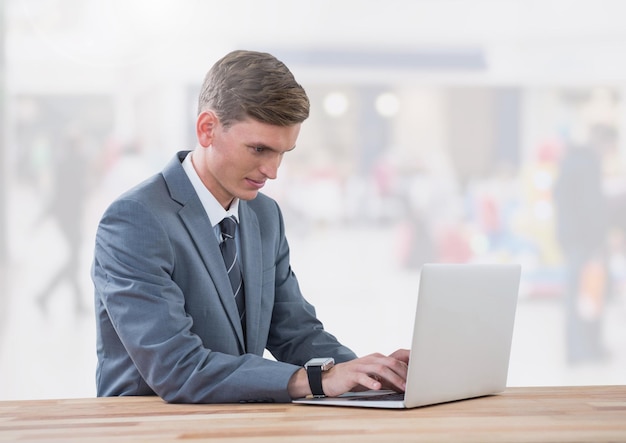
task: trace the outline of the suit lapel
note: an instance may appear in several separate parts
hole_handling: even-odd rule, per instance
[[[221,303],[237,335],[241,349],[245,351],[244,335],[229,279],[224,264],[217,239],[215,237],[210,221],[181,164],[187,152],[179,152],[176,158],[171,161],[163,171],[164,178],[169,188],[171,197],[182,205],[179,214],[183,223],[191,236],[200,257],[207,269],[218,293]],[[247,291],[247,278],[246,280],[246,293]]]

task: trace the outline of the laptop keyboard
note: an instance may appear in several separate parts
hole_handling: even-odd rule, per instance
[[[399,393],[393,392],[389,393],[377,395],[361,396],[349,397],[349,400],[354,401],[404,401],[405,393]]]

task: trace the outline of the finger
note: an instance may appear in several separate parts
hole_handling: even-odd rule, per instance
[[[379,379],[385,387],[398,391],[404,391],[406,388],[406,382],[408,367],[406,363],[395,359],[390,359],[384,362],[388,365],[383,365],[375,371],[372,372],[379,377]]]
[[[395,391],[404,392],[406,389],[406,378],[398,376],[395,372],[391,371],[384,375],[383,378],[382,384],[386,389],[390,389]]]
[[[351,386],[344,386],[348,390],[360,390],[360,386],[365,389],[378,390],[383,388],[398,391],[404,391],[406,386],[407,364],[398,359],[380,354],[372,354],[365,357],[342,364],[336,365],[334,369],[334,375],[346,374],[345,369],[352,373],[352,381]],[[400,352],[400,356],[407,354]],[[344,377],[344,382],[348,381]]]
[[[364,373],[360,373],[357,378],[357,381],[359,384],[367,389],[374,390],[379,390],[383,388],[383,383],[379,379],[375,378],[376,376],[371,375]]]
[[[390,357],[394,358],[403,362],[408,365],[409,360],[410,356],[410,350],[404,349],[400,349],[393,352],[395,353],[390,354]]]

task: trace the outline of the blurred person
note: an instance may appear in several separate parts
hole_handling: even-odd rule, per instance
[[[87,174],[88,162],[84,152],[83,140],[79,134],[71,134],[58,152],[54,164],[52,188],[52,194],[42,217],[38,217],[37,224],[48,217],[54,218],[67,247],[67,258],[54,275],[50,278],[36,298],[37,303],[43,311],[47,310],[50,299],[58,288],[64,283],[68,283],[73,293],[74,310],[79,314],[89,312],[83,300],[83,289],[81,283],[81,265],[80,257],[83,238],[83,218],[86,204],[88,185]]]
[[[428,209],[427,205],[419,195],[413,192],[410,192],[411,187],[402,197],[403,209],[398,225],[396,251],[400,263],[404,268],[415,270],[420,270],[425,263],[437,261],[433,239],[433,234],[431,224],[428,218]],[[417,182],[426,189],[430,187],[427,179],[421,180],[417,176],[412,178],[412,182]]]
[[[324,329],[313,308],[304,298],[291,268],[283,218],[276,202],[260,192],[267,179],[275,179],[283,156],[295,148],[301,125],[309,114],[309,98],[285,65],[270,54],[236,50],[220,59],[209,71],[201,88],[196,126],[197,144],[193,151],[179,151],[164,169],[112,202],[98,225],[92,274],[97,322],[97,391],[99,396],[158,395],[168,402],[213,403],[256,401],[285,402],[312,394],[336,396],[352,390],[389,388],[404,391],[409,350],[398,350],[389,356],[374,354],[359,358]],[[327,372],[308,371],[302,366],[315,357],[333,358],[336,364]],[[220,225],[235,218],[235,232],[220,233]],[[220,246],[234,262],[225,266]],[[237,255],[225,251],[235,241]],[[277,360],[262,357],[266,348]],[[241,265],[243,280],[234,271]]]
[[[603,343],[602,330],[604,309],[609,281],[606,252],[608,237],[607,201],[602,188],[601,146],[597,141],[596,133],[592,131],[587,141],[574,141],[567,145],[560,164],[554,187],[554,198],[557,222],[557,238],[564,257],[566,275],[565,300],[566,328],[566,356],[568,363],[574,363],[605,360],[608,355]]]

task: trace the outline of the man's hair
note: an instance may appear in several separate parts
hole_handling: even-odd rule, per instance
[[[237,50],[228,54],[216,62],[205,77],[199,97],[198,113],[211,109],[215,112],[223,125],[227,127],[233,123],[251,118],[264,123],[280,126],[289,126],[300,123],[308,118],[310,104],[306,93],[302,86],[296,82],[295,78],[286,65],[270,54],[251,51]]]

